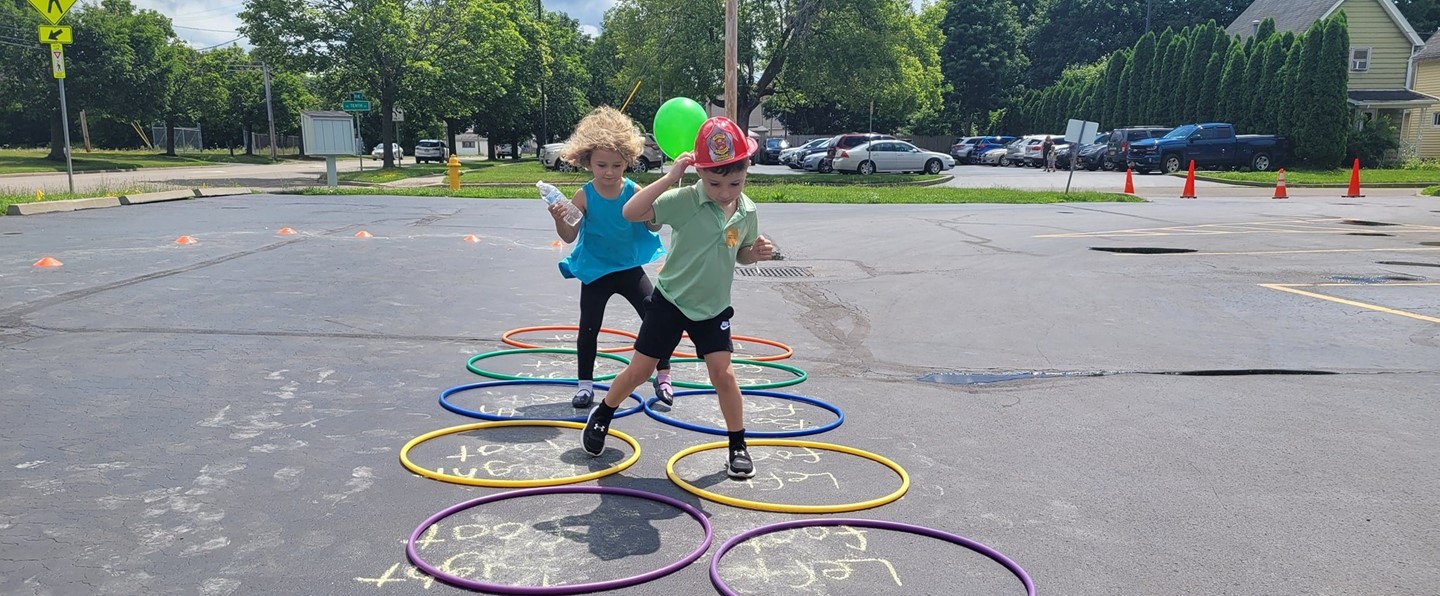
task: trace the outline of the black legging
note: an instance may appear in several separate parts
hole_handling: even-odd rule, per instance
[[[637,267],[605,275],[589,284],[582,284],[580,296],[580,315],[577,339],[578,379],[583,380],[592,380],[594,375],[594,364],[598,347],[598,336],[602,326],[606,307],[611,296],[619,294],[626,298],[643,319],[644,313],[644,301],[653,291],[653,287],[643,268]],[[669,356],[658,362],[657,370],[670,370]]]

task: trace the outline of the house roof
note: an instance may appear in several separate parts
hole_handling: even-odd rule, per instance
[[[1277,32],[1289,31],[1303,34],[1315,21],[1331,16],[1346,0],[1256,0],[1226,28],[1227,34],[1249,37],[1253,21],[1263,21],[1266,17],[1275,19]],[[1387,0],[1356,0],[1377,2],[1401,31],[1414,46],[1424,45],[1424,41],[1420,38],[1408,21],[1394,4]]]
[[[1436,97],[1410,90],[1400,89],[1390,90],[1352,90],[1348,92],[1349,103],[1356,106],[1385,108],[1416,107],[1433,105],[1440,102]]]
[[[1432,35],[1423,48],[1413,56],[1414,60],[1425,60],[1440,59],[1440,35]]]

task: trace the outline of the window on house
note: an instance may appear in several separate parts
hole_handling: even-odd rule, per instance
[[[472,141],[461,141],[462,148],[469,149],[474,149],[476,146],[476,142]]]
[[[1440,127],[1440,111],[1432,115],[1432,127]]]
[[[1371,49],[1368,47],[1359,47],[1351,49],[1351,63],[1350,70],[1353,72],[1363,72],[1368,71],[1369,67]]]

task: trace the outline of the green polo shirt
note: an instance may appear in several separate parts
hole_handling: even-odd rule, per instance
[[[671,245],[657,284],[661,294],[691,320],[702,321],[715,317],[731,305],[731,292],[737,253],[741,249],[754,243],[758,236],[758,220],[753,201],[741,194],[734,215],[727,220],[722,207],[706,197],[700,186],[696,184],[667,191],[654,202],[654,223],[672,227]]]

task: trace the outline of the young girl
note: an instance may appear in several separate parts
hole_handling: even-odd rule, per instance
[[[631,119],[613,108],[599,107],[581,120],[561,153],[560,158],[592,171],[593,179],[573,195],[572,202],[584,215],[575,227],[565,223],[563,205],[557,203],[549,207],[561,240],[575,245],[570,255],[559,264],[565,278],[577,278],[581,281],[579,330],[577,334],[578,387],[571,404],[578,408],[589,407],[594,399],[593,374],[599,333],[608,301],[612,295],[619,294],[628,300],[640,316],[644,316],[644,301],[653,291],[652,284],[642,267],[663,255],[664,250],[658,234],[659,226],[625,220],[621,209],[640,187],[623,175],[644,149],[644,140]],[[657,397],[668,406],[673,404],[669,357],[659,360],[653,386]]]

